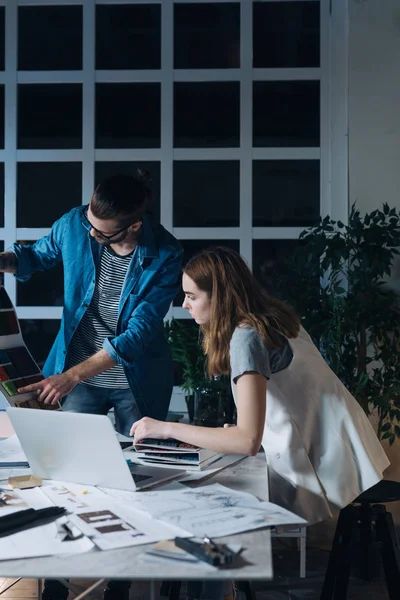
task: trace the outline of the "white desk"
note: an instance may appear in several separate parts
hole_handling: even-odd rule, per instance
[[[268,528],[217,539],[221,541],[241,544],[245,549],[242,554],[241,563],[236,568],[220,570],[216,573],[209,570],[192,569],[188,566],[152,564],[138,561],[137,557],[146,549],[145,545],[109,551],[93,551],[79,555],[46,557],[32,559],[5,561],[0,561],[0,577],[54,578],[97,579],[101,578],[114,579],[147,580],[151,581],[179,579],[189,580],[208,579],[262,580],[272,579],[271,537]],[[265,455],[248,458],[218,473],[207,481],[196,484],[192,483],[191,487],[217,482],[237,490],[249,492],[264,500],[268,499]],[[4,434],[4,426],[8,420],[4,413],[0,413],[0,437],[5,437],[11,433]]]

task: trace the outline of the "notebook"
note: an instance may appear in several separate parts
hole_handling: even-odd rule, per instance
[[[136,452],[136,457],[144,464],[153,464],[181,466],[188,470],[202,470],[223,456],[222,454],[209,450],[171,438],[166,440],[147,438],[134,445]]]

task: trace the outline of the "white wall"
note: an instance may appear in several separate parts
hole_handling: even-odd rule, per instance
[[[349,199],[351,204],[355,201],[362,212],[369,212],[380,207],[385,202],[400,209],[400,0],[349,0],[349,19],[350,23],[349,40]],[[400,481],[400,446],[398,442],[391,447],[386,443],[385,448],[392,464],[385,473],[385,478]],[[400,292],[400,262],[396,263],[392,272],[392,276],[389,282],[390,287]],[[391,508],[397,523],[400,521],[400,503],[395,503]]]
[[[362,212],[368,212],[381,206],[385,202],[400,209],[400,0],[349,0],[349,187],[350,204],[356,201]]]

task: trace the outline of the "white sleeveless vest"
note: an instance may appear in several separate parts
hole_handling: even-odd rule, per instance
[[[288,340],[293,351],[293,360],[287,368],[271,376],[267,383],[266,418],[262,444],[267,457],[270,501],[278,504],[305,518],[310,524],[330,518],[337,511],[351,502],[360,494],[382,479],[382,473],[390,463],[364,411],[329,367],[307,333],[302,328],[297,339]]]

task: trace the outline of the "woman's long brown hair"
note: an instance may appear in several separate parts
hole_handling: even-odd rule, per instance
[[[208,359],[208,371],[211,376],[230,373],[229,347],[234,330],[239,325],[246,325],[259,332],[267,347],[280,347],[282,343],[281,334],[287,338],[296,338],[300,328],[300,321],[293,309],[280,300],[270,297],[256,281],[247,265],[237,252],[225,247],[213,247],[199,253],[189,260],[182,272],[191,278],[199,289],[207,293],[211,301],[211,314],[209,323],[201,327],[203,335],[203,347]]]

